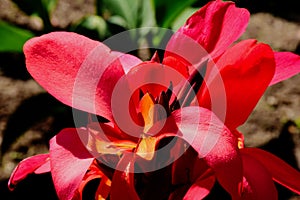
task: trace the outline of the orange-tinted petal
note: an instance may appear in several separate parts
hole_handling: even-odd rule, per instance
[[[118,164],[117,169],[114,174],[113,176],[111,188],[111,192],[110,199],[113,200],[117,200],[121,199],[124,200],[138,200],[140,199],[138,195],[135,190],[134,183],[134,174],[132,173],[134,170],[134,160],[132,156],[132,154],[124,154],[119,163]]]

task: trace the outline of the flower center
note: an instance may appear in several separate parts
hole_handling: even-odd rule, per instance
[[[173,85],[171,81],[169,87],[166,91],[161,91],[160,95],[155,98],[149,93],[144,93],[140,89],[140,96],[139,109],[142,116],[144,120],[144,128],[143,132],[147,133],[154,123],[158,121],[166,118],[174,111],[180,108],[188,106],[196,99],[198,91],[199,91],[203,82],[204,78],[203,78],[207,68],[207,60],[197,67],[194,71],[184,83],[176,96],[172,98],[173,90]],[[169,102],[172,100],[172,103]]]

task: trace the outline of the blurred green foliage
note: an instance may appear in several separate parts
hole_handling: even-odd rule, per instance
[[[185,1],[179,0],[101,0],[95,0],[95,5],[96,13],[93,15],[89,15],[85,16],[77,22],[70,25],[63,31],[71,31],[79,33],[96,40],[102,41],[111,36],[126,30],[135,29],[145,27],[155,27],[170,28],[174,30],[178,29],[192,13],[196,11],[198,8],[192,6],[194,5],[199,6],[199,1],[195,0],[187,0]],[[57,5],[58,0],[12,0],[19,8],[23,12],[30,16],[35,16],[40,18],[43,23],[43,30],[37,34],[42,34],[57,30],[57,27],[54,27],[51,22],[51,16],[53,11]],[[25,41],[35,35],[29,30],[19,28],[5,22],[0,22],[0,51],[5,52],[20,52]],[[146,39],[148,44],[157,44],[163,39],[165,32],[155,32],[151,29],[139,29],[138,33],[131,35],[132,41],[139,43],[142,39],[145,43]]]
[[[0,21],[0,52],[22,52],[22,48],[24,43],[30,38],[34,36],[35,35],[28,30],[26,30],[22,29],[7,23],[3,21]]]
[[[35,15],[41,18],[43,22],[44,26],[44,30],[45,32],[49,32],[53,30],[53,27],[51,23],[51,14],[54,9],[55,9],[57,2],[57,0],[13,0],[14,3],[24,12],[28,15]]]

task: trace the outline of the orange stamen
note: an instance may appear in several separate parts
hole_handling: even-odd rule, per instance
[[[139,144],[138,145],[136,152],[138,155],[147,160],[152,160],[154,156],[155,150],[157,139],[154,137],[149,136],[149,137],[142,138]]]
[[[139,103],[139,105],[140,111],[143,117],[145,123],[144,128],[144,133],[145,133],[153,126],[154,120],[154,106],[155,102],[152,96],[148,93],[146,93],[141,99]]]

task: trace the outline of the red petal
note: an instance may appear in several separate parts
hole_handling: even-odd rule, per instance
[[[199,159],[198,154],[193,148],[189,148],[186,150],[182,150],[187,147],[185,147],[185,141],[184,143],[180,140],[178,140],[177,148],[184,148],[181,150],[177,150],[176,154],[181,152],[179,151],[184,151],[184,153],[176,160],[174,162],[172,166],[172,184],[176,185],[179,184],[186,184],[190,182],[196,182],[196,181],[202,174],[206,172],[209,168],[204,159]],[[189,172],[189,176],[187,176],[187,171]],[[174,157],[178,156],[179,155],[174,155]]]
[[[111,120],[110,101],[112,91],[115,84],[124,73],[121,63],[124,63],[126,70],[130,69],[130,65],[138,64],[137,59],[132,56],[127,56],[123,57],[121,53],[111,52],[108,47],[101,43],[73,33],[65,32],[54,32],[49,34],[29,40],[24,46],[24,50],[26,58],[26,64],[29,72],[47,91],[59,100],[64,103],[75,108],[99,115]]]
[[[215,176],[211,175],[213,176],[203,177],[199,177],[196,181],[190,188],[184,197],[185,200],[196,200],[205,198],[210,192],[210,191],[214,185],[215,181]]]
[[[271,176],[267,168],[266,168],[258,161],[253,157],[247,154],[244,154],[242,150],[241,152],[243,163],[244,174],[243,193],[242,195],[244,200],[271,199],[277,199],[277,191]]]
[[[36,155],[25,159],[21,161],[12,173],[8,183],[8,186],[10,190],[13,190],[18,183],[24,179],[30,174],[35,172],[36,168],[37,169],[44,164],[49,160],[49,154],[39,154],[41,155]]]
[[[173,68],[183,75],[183,76],[187,78],[189,75],[189,70],[188,66],[191,65],[190,63],[185,61],[185,59],[189,60],[188,59],[190,58],[184,58],[186,59],[180,58],[182,57],[176,56],[175,54],[171,56],[168,56],[164,58],[162,63],[167,66],[169,66]],[[190,44],[189,46],[191,46]],[[200,50],[202,50],[201,48]]]
[[[88,171],[85,175],[77,191],[76,195],[77,195],[79,199],[82,199],[83,191],[84,193],[85,188],[89,182],[95,179],[100,179],[100,183],[98,187],[96,192],[95,199],[100,199],[100,197],[104,198],[106,199],[109,194],[110,188],[110,181],[102,172],[97,166],[96,161],[94,161],[94,162],[90,167]],[[73,199],[77,199],[75,198],[73,197]]]
[[[138,58],[129,54],[124,54],[120,52],[112,51],[111,54],[118,57],[119,60],[126,74],[129,70],[134,67],[142,63],[142,61]]]
[[[217,178],[220,183],[233,197],[237,197],[239,193],[240,182],[242,181],[242,162],[236,146],[237,142],[235,137],[233,135],[218,118],[218,117],[209,110],[199,107],[186,107],[171,113],[175,120],[180,131],[178,135],[184,139],[198,152],[198,156],[204,159],[207,163],[214,171]]]
[[[173,86],[176,86],[180,81],[185,80],[184,76],[183,76],[171,67],[169,66],[165,66],[159,63],[149,62],[145,62],[131,69],[127,75],[126,79],[128,80],[129,84],[131,90],[134,91],[139,88],[141,88],[142,89],[144,93],[149,93],[155,98],[164,90],[165,90],[170,86],[170,82],[172,82]]]
[[[44,173],[52,171],[51,170],[50,163],[50,159],[47,160],[47,161],[35,170],[35,174],[40,174]]]
[[[111,191],[110,199],[113,200],[120,200],[118,199],[127,200],[138,200],[140,199],[138,195],[135,190],[134,183],[134,173],[132,173],[134,170],[134,164],[132,156],[132,154],[123,154],[123,155],[120,161],[117,166],[112,180]]]
[[[96,192],[95,199],[103,200],[101,199],[107,199],[110,193],[111,184],[111,180],[109,179],[104,175],[101,180]]]
[[[175,86],[184,78],[182,75],[172,68],[163,65],[158,63],[149,62],[145,62],[131,69],[117,84],[112,95],[112,112],[116,123],[121,130],[129,135],[139,137],[144,128],[139,122],[138,117],[133,117],[137,115],[134,113],[134,109],[138,109],[139,101],[139,93],[141,89],[142,92],[151,94],[154,98],[158,97],[162,91],[166,90],[170,85],[171,81]]]
[[[186,24],[179,29],[171,39],[167,45],[166,50],[165,59],[169,56],[174,56],[183,58],[193,64],[194,64],[200,61],[201,57],[206,56],[208,52],[211,57],[215,58],[223,53],[245,30],[249,20],[249,13],[246,9],[240,8],[236,8],[232,2],[212,1],[193,14],[187,21]]]
[[[80,196],[80,199],[82,199],[83,192],[87,184],[91,181],[95,179],[101,179],[102,177],[102,175],[101,174],[93,173],[95,172],[89,173],[88,171],[87,175],[86,173],[77,191],[79,196]]]
[[[245,40],[228,49],[219,59],[216,64],[207,70],[207,74],[205,78],[206,84],[202,86],[198,99],[200,105],[212,110],[220,119],[224,120],[227,127],[232,130],[244,123],[269,84],[273,76],[275,68],[274,54],[269,46],[261,43],[258,44],[255,40]]]
[[[246,149],[241,149],[241,151],[244,155],[248,155],[254,158],[260,162],[269,172],[275,181],[281,184],[294,192],[298,194],[300,194],[300,172],[296,170],[279,158],[275,156],[268,152],[255,148],[244,148]]]
[[[299,73],[300,71],[300,56],[297,55],[289,52],[275,52],[275,57],[276,67],[275,74],[270,84],[271,85],[275,84],[279,82],[289,78]]]
[[[82,143],[79,136],[87,134],[86,130],[80,129],[68,128],[70,129],[63,129],[60,133],[50,140],[50,159],[51,171],[54,184],[59,198],[63,200],[70,200],[73,196],[78,188],[87,170],[93,161],[93,158]]]

